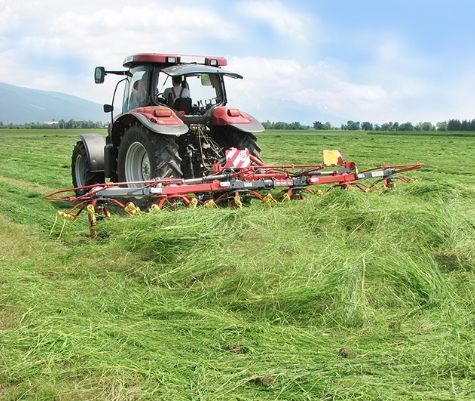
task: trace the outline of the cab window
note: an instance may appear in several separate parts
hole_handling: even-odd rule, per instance
[[[213,106],[222,102],[222,93],[220,80],[218,74],[209,74],[204,73],[200,74],[181,76],[181,82],[180,86],[188,89],[189,95],[191,99],[192,109],[192,114],[200,114]],[[164,73],[158,73],[155,79],[154,92],[156,96],[154,100],[157,103],[166,104],[171,107],[169,95],[170,91],[173,86],[172,77]]]
[[[218,76],[214,74],[209,74],[204,73],[185,77],[189,88],[191,98],[193,99],[193,107],[200,109],[204,108],[206,109],[219,103],[222,101]]]
[[[149,93],[150,78],[149,67],[145,66],[141,66],[130,70],[132,74],[124,93],[123,112],[125,112],[138,107],[146,106],[150,104],[150,91]]]

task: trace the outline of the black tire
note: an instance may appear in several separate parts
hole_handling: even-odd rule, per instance
[[[127,129],[122,138],[119,149],[117,163],[117,175],[120,182],[130,181],[130,175],[126,171],[126,166],[127,154],[131,152],[131,146],[138,142],[145,150],[149,160],[149,171],[144,178],[152,179],[169,177],[178,178],[182,178],[181,163],[181,158],[179,155],[179,149],[174,136],[161,135],[151,132],[144,127],[139,125],[134,125]],[[139,170],[136,174],[140,175]]]
[[[231,129],[223,135],[224,144],[223,144],[225,148],[235,147],[242,150],[247,148],[251,154],[261,159],[261,149],[257,143],[257,137],[251,133],[240,131],[236,129]]]
[[[75,146],[72,155],[72,161],[71,165],[72,173],[72,180],[74,188],[84,186],[101,183],[103,183],[105,180],[104,172],[92,172],[91,169],[89,160],[85,146],[83,142],[79,141]],[[82,195],[88,191],[84,190],[76,190],[75,192],[77,196]]]

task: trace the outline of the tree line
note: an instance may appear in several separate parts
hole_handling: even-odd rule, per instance
[[[277,122],[266,121],[262,123],[265,129],[286,130],[300,130],[311,129],[312,127],[308,125],[305,125],[299,122],[291,122],[291,123],[279,121]],[[330,126],[331,127],[327,129],[332,129],[330,124]]]
[[[342,124],[338,127],[333,125],[329,122],[325,122],[315,121],[312,126],[303,124],[299,122],[275,122],[267,121],[263,122],[263,126],[267,129],[282,130],[306,130],[310,129],[321,130],[353,130],[376,131],[475,131],[475,119],[469,120],[465,120],[451,119],[451,120],[440,122],[434,124],[430,122],[420,122],[416,124],[409,122],[402,123],[396,122],[389,122],[380,124],[372,123],[367,121],[363,122],[349,120],[346,124]],[[19,124],[9,123],[7,124],[0,121],[0,128],[21,129],[101,129],[106,127],[105,122],[86,120],[60,120],[57,121],[41,123],[37,122]]]
[[[410,122],[398,123],[400,122],[388,122],[380,124],[369,122],[349,121],[345,124],[338,126],[334,126],[329,122],[315,121],[312,126],[306,125],[299,122],[293,122],[289,123],[280,121],[276,122],[267,121],[263,122],[263,126],[267,129],[284,130],[304,130],[308,129],[323,130],[353,130],[376,131],[464,131],[475,131],[475,119],[467,120],[449,119],[451,120],[439,122],[435,124],[431,122],[421,122],[414,124]]]
[[[97,121],[96,122],[89,120],[58,120],[60,121],[46,122],[43,123],[35,122],[19,124],[9,123],[4,123],[0,121],[0,128],[17,129],[90,129],[92,128],[101,129],[106,127],[105,123]]]
[[[435,124],[428,122],[420,122],[416,124],[409,122],[402,123],[396,122],[390,122],[379,124],[375,124],[368,122],[349,121],[345,124],[340,125],[340,129],[345,130],[384,131],[475,131],[475,119],[469,120],[465,120],[451,119],[451,120],[439,122]],[[313,128],[319,130],[323,130],[327,129],[323,123],[317,121],[313,123]]]

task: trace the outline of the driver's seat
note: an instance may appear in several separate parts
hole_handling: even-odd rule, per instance
[[[178,111],[184,112],[185,115],[189,115],[191,113],[192,107],[192,99],[188,97],[179,97],[175,99],[173,103],[172,108]]]

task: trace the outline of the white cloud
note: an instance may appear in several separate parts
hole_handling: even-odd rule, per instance
[[[267,23],[281,36],[286,37],[292,40],[304,41],[308,41],[310,29],[312,24],[310,20],[305,14],[294,11],[283,5],[280,1],[275,0],[259,1],[254,0],[250,1],[245,1],[238,4],[237,8],[240,14],[244,17],[250,18]],[[315,17],[312,23],[315,24]]]
[[[265,113],[267,103],[271,101],[290,101],[302,109],[312,111],[316,119],[323,114],[342,118],[381,113],[388,104],[389,100],[389,95],[383,87],[376,85],[357,84],[350,82],[341,70],[341,66],[336,66],[330,62],[321,62],[317,64],[305,65],[290,59],[274,59],[258,57],[249,57],[241,58],[231,57],[230,62],[234,70],[238,71],[244,75],[244,81],[229,81],[229,91],[232,103],[245,105],[247,109],[252,108],[257,110],[261,114]]]
[[[13,11],[10,5],[4,0],[0,0],[0,53],[3,50],[8,48],[8,42],[7,35],[10,30],[15,27],[16,21],[16,16]]]
[[[136,0],[133,6],[124,1],[100,2],[89,0],[73,3],[57,0],[22,2],[15,2],[11,0],[0,0],[0,22],[5,22],[4,28],[0,27],[0,54],[3,60],[0,66],[0,80],[14,84],[41,89],[62,91],[102,102],[109,102],[114,83],[111,79],[103,86],[91,85],[94,65],[104,65],[109,68],[120,68],[125,57],[131,54],[143,52],[193,52],[199,43],[210,41],[228,43],[238,36],[239,28],[234,22],[224,23],[221,15],[209,7],[194,5],[171,5],[166,1],[154,1]]]
[[[210,9],[194,6],[171,6],[164,3],[151,3],[143,1],[134,2],[134,6],[111,6],[107,4],[86,1],[87,5],[82,2],[78,10],[59,6],[53,14],[51,9],[40,11],[36,17],[39,27],[27,30],[21,42],[22,46],[44,54],[69,54],[79,55],[96,60],[117,56],[122,59],[129,53],[144,51],[152,51],[160,47],[162,51],[173,51],[178,48],[190,47],[197,41],[212,38],[216,40],[228,41],[237,35],[238,29],[235,24],[223,24],[220,15]],[[45,19],[48,23],[44,24]]]
[[[350,119],[362,121],[366,120],[375,122],[394,121],[430,121],[435,122],[455,118],[470,119],[474,117],[475,103],[475,95],[472,89],[475,85],[475,74],[471,71],[461,76],[454,76],[436,85],[424,75],[427,61],[411,55],[401,45],[396,55],[391,51],[396,58],[402,57],[403,62],[390,61],[386,55],[367,64],[365,73],[359,75],[358,82],[351,75],[352,66],[347,66],[335,60],[327,60],[311,64],[289,59],[254,57],[230,57],[230,67],[244,75],[244,81],[229,80],[228,95],[232,104],[245,110],[254,110],[258,117],[265,118],[271,113],[270,105],[280,104],[285,108],[279,113],[272,112],[282,120],[297,120],[299,111],[313,120],[303,121],[309,123],[318,119],[346,120]],[[294,109],[294,114],[289,116],[290,108]]]

